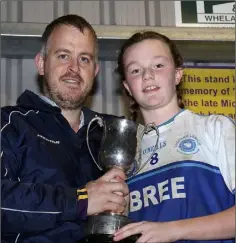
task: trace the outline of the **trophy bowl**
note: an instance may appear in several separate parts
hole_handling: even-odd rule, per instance
[[[125,119],[113,118],[103,123],[104,131],[99,152],[98,159],[98,163],[101,167],[103,171],[107,171],[111,169],[111,168],[115,166],[123,170],[126,174],[137,164],[134,164],[135,155],[136,155],[138,147],[137,144],[137,136],[138,124],[132,121]]]

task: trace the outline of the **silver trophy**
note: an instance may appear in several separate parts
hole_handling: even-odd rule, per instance
[[[128,178],[132,177],[142,170],[149,161],[157,149],[159,137],[158,129],[154,123],[144,126],[133,121],[120,118],[112,118],[105,120],[100,117],[96,117],[90,121],[87,130],[87,137],[86,137],[88,149],[94,162],[100,170],[106,172],[112,168],[116,167],[124,171]],[[93,216],[89,216],[86,228],[87,242],[112,242],[113,233],[127,224],[132,222],[126,215],[109,212],[105,212]],[[103,135],[97,161],[91,151],[89,144],[89,134],[90,126],[96,121],[103,129]],[[141,164],[141,142],[144,134],[151,130],[155,130],[157,135],[156,143],[153,151],[149,158],[145,162]],[[132,242],[135,240],[131,238],[127,242]]]

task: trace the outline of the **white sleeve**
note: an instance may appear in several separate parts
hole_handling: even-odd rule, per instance
[[[215,149],[216,155],[216,159],[224,180],[227,186],[232,193],[235,193],[235,125],[231,119],[227,117],[220,115],[219,116],[215,116],[213,128],[214,130],[214,138],[213,145]]]

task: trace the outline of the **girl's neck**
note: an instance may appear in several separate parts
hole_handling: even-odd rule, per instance
[[[175,115],[181,110],[179,106],[176,103],[176,105],[172,107],[168,106],[166,106],[151,110],[143,110],[141,109],[142,114],[144,119],[145,124],[151,123],[155,123],[156,125],[160,125],[172,118]]]

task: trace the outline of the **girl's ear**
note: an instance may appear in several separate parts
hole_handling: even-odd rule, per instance
[[[176,69],[175,74],[175,85],[178,85],[181,81],[181,79],[183,75],[183,69]]]
[[[131,97],[132,95],[132,94],[129,88],[128,84],[126,80],[125,81],[124,79],[123,84],[125,88],[128,92]]]

